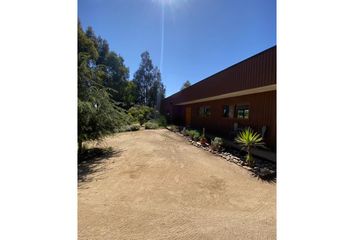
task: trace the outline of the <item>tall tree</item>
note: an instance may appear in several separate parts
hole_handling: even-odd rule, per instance
[[[95,64],[100,71],[100,75],[103,80],[102,84],[107,87],[109,92],[112,99],[116,104],[124,107],[126,105],[124,102],[128,83],[129,75],[129,70],[124,64],[124,60],[121,56],[110,50],[108,42],[100,36],[97,37],[92,27],[89,26],[86,31],[86,37],[91,40],[95,47],[97,51],[97,55]]]
[[[88,38],[82,28],[80,23],[79,21],[78,28],[78,53],[84,54],[88,55],[89,58],[94,61],[98,58],[98,52],[93,41]]]
[[[98,45],[97,49],[98,49],[99,56],[97,60],[97,64],[105,64],[106,62],[107,57],[110,51],[108,42],[104,39],[99,36],[98,35],[97,41],[97,45]]]
[[[92,27],[90,26],[88,26],[88,27],[85,34],[86,34],[86,35],[94,44],[96,49],[98,49],[98,39]]]
[[[135,72],[133,80],[136,86],[136,99],[138,104],[146,105],[152,107],[156,107],[159,103],[165,92],[165,88],[161,80],[161,75],[159,69],[153,65],[150,54],[146,51],[141,54],[141,62],[139,67],[137,71]]]
[[[122,112],[112,101],[106,87],[104,85],[105,80],[107,77],[107,66],[101,65],[97,65],[97,60],[99,56],[94,39],[94,34],[92,29],[87,31],[89,36],[86,35],[79,22],[78,29],[78,137],[79,153],[82,149],[82,144],[84,141],[98,139],[112,132],[122,124]]]
[[[184,82],[182,87],[181,90],[182,90],[192,85],[191,84],[188,80]]]
[[[155,67],[155,71],[156,77],[149,91],[148,104],[148,106],[155,107],[158,111],[160,108],[160,104],[165,95],[165,88],[161,80],[161,75],[159,69]]]
[[[125,87],[125,92],[123,100],[126,105],[127,108],[129,108],[133,106],[136,102],[136,86],[134,82],[132,81],[128,81]]]
[[[124,60],[122,57],[111,51],[107,56],[105,61],[107,77],[104,85],[111,89],[111,95],[113,100],[118,103],[123,104],[126,93],[128,82],[129,74],[129,70],[124,64]]]

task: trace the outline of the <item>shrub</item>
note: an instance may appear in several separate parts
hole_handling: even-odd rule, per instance
[[[195,141],[199,141],[200,139],[200,133],[196,131],[193,135],[192,139]]]
[[[216,151],[219,151],[223,143],[223,140],[221,138],[217,137],[215,137],[214,140],[211,141],[211,148]]]
[[[194,141],[198,141],[200,138],[200,133],[198,131],[194,130],[188,130],[186,131],[186,135],[187,135],[193,139]]]
[[[83,142],[91,140],[98,140],[110,134],[117,132],[123,126],[129,124],[132,119],[126,112],[125,110],[121,108],[116,106],[111,100],[108,93],[105,89],[99,89],[95,87],[90,88],[90,93],[84,100],[78,99],[78,149],[80,153],[82,150]]]
[[[116,130],[116,132],[124,132],[131,131],[131,126],[129,125],[125,125]]]
[[[254,161],[251,152],[254,147],[264,147],[264,144],[263,139],[260,135],[260,134],[255,132],[250,128],[245,128],[235,139],[235,141],[241,145],[243,149],[245,149],[247,152],[246,160],[247,164],[251,167],[254,165]]]
[[[165,116],[161,115],[160,115],[158,119],[158,125],[162,127],[166,127],[167,125],[167,121]]]
[[[174,132],[178,132],[179,130],[178,126],[174,125],[172,125],[167,128]]]
[[[159,126],[166,127],[167,123],[165,116],[161,115],[159,112],[152,108],[147,106],[137,105],[136,105],[132,107],[128,110],[129,117],[130,115],[134,122],[135,121],[139,122],[141,126],[142,125],[147,122],[149,121],[153,121],[159,125]]]
[[[186,136],[193,137],[193,130],[185,130]],[[182,129],[182,131],[183,131],[183,130]]]
[[[159,128],[159,126],[157,122],[153,121],[149,121],[145,123],[145,129],[155,129]]]
[[[184,126],[181,132],[181,133],[185,136],[189,135],[186,133],[188,132]]]
[[[135,123],[135,124],[130,125],[130,130],[133,131],[138,131],[140,128],[140,124],[139,123]]]
[[[154,109],[147,106],[137,105],[135,105],[128,110],[128,114],[136,121],[138,121],[141,125],[153,118],[155,113]]]

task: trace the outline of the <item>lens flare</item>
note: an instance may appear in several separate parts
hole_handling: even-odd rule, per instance
[[[167,7],[169,11],[169,17],[174,17],[170,15],[172,14],[173,15],[174,10],[175,10],[183,5],[183,4],[188,2],[190,0],[150,0],[154,3],[161,5],[161,39],[160,58],[160,66],[159,66],[161,74],[162,76],[163,68],[164,48],[165,23],[165,8]]]
[[[164,29],[165,21],[165,14],[164,5],[162,5],[162,12],[161,29],[161,42],[160,59],[160,71],[162,76],[163,69],[163,65],[164,49],[164,37],[165,33]]]

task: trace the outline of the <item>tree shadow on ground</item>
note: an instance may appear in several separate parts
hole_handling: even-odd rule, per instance
[[[254,157],[255,163],[255,167],[258,167],[257,170],[255,169],[250,170],[252,176],[264,182],[272,183],[276,183],[276,163],[268,160],[257,157]],[[226,148],[227,152],[229,152],[236,156],[245,163],[246,159],[246,157],[244,153],[240,150],[231,148]],[[260,170],[263,168],[265,171]]]
[[[271,174],[268,174],[264,175],[258,172],[254,172],[254,170],[251,175],[256,178],[262,181],[270,183],[276,183],[276,172]]]
[[[110,148],[95,148],[85,149],[82,153],[78,154],[78,180],[79,184],[82,183],[92,181],[93,177],[92,175],[93,173],[97,173],[102,171],[107,168],[106,167],[104,163],[108,160],[113,157],[119,157],[123,151],[119,150],[115,150],[109,147]]]
[[[267,161],[267,160],[262,159],[258,158],[255,158],[255,164],[258,168],[257,170],[255,169],[252,170],[252,176],[255,177],[260,180],[271,183],[276,183],[276,172],[277,174],[276,167],[276,163]],[[263,167],[263,172],[262,170]]]

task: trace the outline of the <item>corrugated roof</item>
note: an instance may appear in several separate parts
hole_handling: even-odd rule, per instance
[[[276,84],[276,46],[274,46],[237,63],[210,76],[166,98],[163,102],[171,102],[176,103],[190,101],[197,99],[209,97],[247,89]]]

